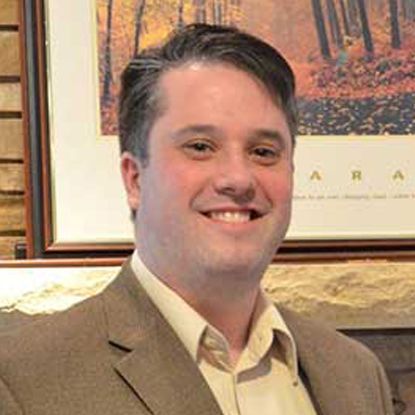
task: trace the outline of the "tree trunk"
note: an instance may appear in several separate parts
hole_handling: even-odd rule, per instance
[[[400,31],[399,27],[398,8],[397,0],[389,0],[390,23],[391,25],[391,44],[392,48],[397,49],[399,49],[401,46]]]
[[[206,7],[205,0],[193,0],[193,4],[195,9],[195,18],[194,18],[196,23],[206,23]]]
[[[350,28],[349,23],[347,12],[344,0],[339,0],[341,12],[343,24],[345,35],[350,37],[351,36],[351,32]]]
[[[350,25],[350,29],[351,35],[358,37],[361,33],[360,28],[358,14],[358,9],[357,5],[356,0],[347,0],[347,7]]]
[[[373,43],[370,29],[367,15],[366,8],[364,0],[358,0],[357,2],[360,18],[362,28],[362,32],[364,41],[365,48],[367,52],[367,53],[372,54],[374,51]]]
[[[222,23],[222,4],[221,0],[214,0],[212,4],[212,8],[213,22],[214,24],[221,25]]]
[[[314,19],[320,47],[321,54],[324,59],[330,59],[331,55],[325,25],[323,13],[320,0],[312,0],[312,6]]]
[[[183,0],[179,0],[178,9],[177,27],[178,29],[182,29],[184,27],[183,10],[184,7]]]
[[[403,12],[403,18],[407,21],[415,21],[415,0],[401,0],[401,8]]]
[[[329,23],[330,30],[333,42],[334,42],[338,49],[342,49],[343,47],[343,37],[341,31],[338,17],[336,9],[333,0],[326,0],[327,10],[328,11]]]
[[[400,0],[401,5],[402,15],[404,20],[409,20],[408,17],[409,12],[408,3],[406,0]]]
[[[135,32],[134,41],[133,56],[137,55],[139,50],[140,42],[141,28],[142,18],[143,16],[146,3],[146,0],[141,0],[137,5],[135,23]]]
[[[230,20],[229,17],[229,7],[228,0],[222,0],[222,21],[224,25],[228,25]]]
[[[112,18],[113,0],[108,0],[107,7],[107,11],[106,34],[104,52],[104,68],[103,91],[103,105],[107,104],[110,98],[110,89],[112,81],[112,73],[111,50],[112,26]]]

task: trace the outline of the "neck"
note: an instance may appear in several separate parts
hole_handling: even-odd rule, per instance
[[[247,343],[251,323],[259,291],[259,283],[253,284],[246,286],[239,280],[239,284],[225,284],[226,278],[209,278],[207,284],[198,284],[196,288],[183,285],[183,280],[178,281],[166,280],[164,282],[177,293],[208,322],[222,333],[229,344],[231,363],[235,364]],[[221,284],[214,284],[212,280],[221,282]],[[201,278],[197,281],[201,282]]]
[[[140,257],[149,269],[168,286],[179,295],[207,321],[224,335],[230,347],[231,359],[235,362],[246,345],[253,313],[259,291],[260,281],[267,264],[264,260],[249,267],[236,265],[229,267],[212,267],[209,262],[207,267],[203,264],[176,258],[160,262],[159,257],[153,257],[150,250],[143,249],[140,253]]]
[[[221,332],[226,339],[229,345],[230,358],[230,362],[233,367],[236,364],[247,343],[259,290],[257,289],[250,293],[244,298],[239,297],[237,302],[222,302],[201,303],[190,304],[194,308],[213,326]]]

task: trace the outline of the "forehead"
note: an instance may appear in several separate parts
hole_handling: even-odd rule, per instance
[[[216,105],[224,108],[229,101],[233,102],[233,107],[242,110],[251,106],[250,101],[260,101],[270,107],[281,109],[279,100],[275,99],[263,83],[253,75],[230,64],[219,62],[202,62],[198,61],[187,63],[183,65],[169,70],[162,75],[158,83],[157,94],[160,114],[168,110],[174,110],[190,112],[190,106],[199,108],[209,109],[214,113],[217,109]]]
[[[264,137],[263,131],[267,131],[267,136],[280,137],[287,149],[291,147],[291,137],[286,115],[272,98],[267,90],[257,79],[243,71],[226,64],[213,63],[194,63],[172,69],[165,73],[160,80],[158,94],[159,110],[158,115],[153,124],[150,134],[150,141],[156,140],[161,137],[178,137],[180,131],[214,131],[215,136],[249,139],[256,137]]]
[[[256,85],[257,88],[262,89],[264,94],[268,94],[271,99],[273,93],[269,90],[260,79],[250,72],[243,70],[229,63],[217,61],[190,61],[166,71],[160,78],[158,85],[162,90],[166,88],[171,88],[173,84],[177,84],[178,79],[181,81],[180,86],[182,89],[186,85],[194,82],[198,83],[200,88],[205,82],[199,83],[202,77],[207,82],[213,78],[216,82],[220,82],[220,78],[226,77],[226,79],[233,78],[239,78]]]

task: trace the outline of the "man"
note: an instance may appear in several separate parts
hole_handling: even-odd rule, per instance
[[[22,333],[10,333],[0,340],[0,411],[1,415],[80,414],[196,414],[373,415],[392,414],[390,396],[381,367],[372,354],[358,344],[289,311],[272,305],[260,288],[260,279],[285,235],[290,219],[293,179],[293,159],[296,118],[293,73],[283,57],[267,44],[235,29],[204,25],[192,25],[176,33],[163,47],[144,52],[132,60],[123,74],[120,107],[121,170],[135,226],[136,251],[123,267],[118,277],[100,294],[66,311],[32,325]]]

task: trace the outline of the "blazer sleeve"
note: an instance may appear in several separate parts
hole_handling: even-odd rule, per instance
[[[17,403],[7,385],[0,379],[0,415],[23,415],[23,412],[20,407]]]

